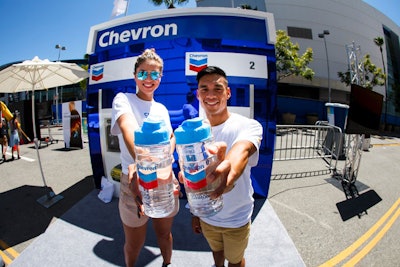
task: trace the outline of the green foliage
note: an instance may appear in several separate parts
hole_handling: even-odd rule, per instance
[[[85,79],[79,82],[80,87],[82,90],[82,94],[84,98],[86,98],[86,94],[87,86],[88,79]],[[79,66],[81,67],[87,71],[88,69],[88,64],[83,65]],[[87,54],[85,54],[84,57],[88,62],[89,59],[89,55]]]
[[[375,38],[374,39],[374,43],[380,48],[381,54],[382,52],[382,47],[384,43],[384,41],[383,37],[377,37]]]
[[[378,68],[375,64],[373,64],[368,53],[364,56],[365,86],[365,87],[371,89],[375,86],[377,85],[381,86],[385,84],[386,75],[383,73],[382,68]]]
[[[312,80],[315,73],[308,65],[313,59],[313,52],[312,48],[307,48],[305,52],[299,57],[299,45],[297,42],[296,44],[292,43],[290,37],[282,30],[277,30],[277,39],[275,47],[276,58],[277,78],[278,81],[286,77],[293,75],[297,76],[301,76],[308,80]]]
[[[185,4],[189,2],[189,0],[150,0],[155,6],[159,6],[163,4],[165,4],[168,9],[173,8],[175,8],[175,4],[180,5],[181,5]]]
[[[363,58],[364,73],[362,79],[359,79],[364,83],[359,85],[371,90],[376,86],[381,86],[385,84],[386,75],[383,73],[382,69],[377,67],[371,60],[369,54],[366,54]],[[347,84],[345,85],[350,86],[351,83],[350,70],[346,71],[348,72],[338,72],[338,77],[340,78],[341,82]]]

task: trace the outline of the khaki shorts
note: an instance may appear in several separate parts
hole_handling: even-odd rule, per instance
[[[224,251],[224,256],[230,263],[235,264],[240,263],[244,256],[245,249],[247,248],[250,231],[250,222],[241,227],[237,228],[228,228],[215,226],[208,224],[201,220],[200,221],[203,235],[204,235],[211,249],[215,252]]]
[[[148,221],[149,217],[145,215],[141,215],[139,219],[137,212],[137,206],[133,195],[128,186],[128,175],[121,173],[120,187],[119,208],[120,217],[123,223],[128,226],[133,228],[142,226]],[[178,196],[175,196],[175,208],[171,215],[168,216],[168,218],[173,217],[178,213],[179,209],[179,200]]]

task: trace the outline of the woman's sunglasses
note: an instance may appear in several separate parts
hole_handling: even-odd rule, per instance
[[[140,80],[146,80],[148,76],[148,73],[150,73],[150,78],[155,81],[156,80],[160,78],[161,73],[157,71],[153,71],[149,72],[145,71],[139,71],[137,74],[137,78]]]

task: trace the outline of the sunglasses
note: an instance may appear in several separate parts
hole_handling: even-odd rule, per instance
[[[148,73],[150,73],[150,78],[155,81],[156,80],[160,78],[161,74],[160,72],[156,71],[146,72],[148,71],[139,71],[137,74],[137,78],[140,80],[146,80],[148,76]]]

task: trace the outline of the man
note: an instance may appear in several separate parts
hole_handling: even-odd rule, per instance
[[[195,232],[202,232],[211,248],[216,267],[223,267],[227,258],[229,267],[245,267],[244,253],[247,246],[250,232],[251,219],[254,203],[250,174],[251,167],[255,166],[258,161],[258,152],[262,137],[262,126],[257,121],[228,111],[227,106],[231,93],[225,72],[218,67],[210,66],[197,73],[197,80],[198,84],[197,97],[212,128],[212,133],[216,142],[225,142],[227,146],[227,153],[224,160],[212,175],[215,177],[221,175],[227,175],[226,179],[221,179],[227,183],[222,186],[224,190],[223,200],[225,205],[220,212],[213,216],[205,218],[193,217],[192,225]],[[221,187],[216,190],[216,196],[222,192]]]

